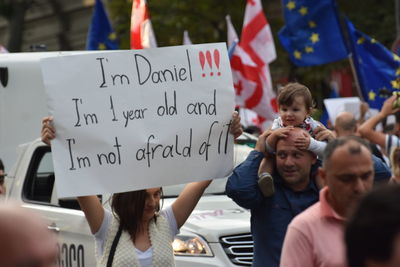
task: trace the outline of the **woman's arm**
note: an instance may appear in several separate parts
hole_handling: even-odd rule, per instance
[[[85,215],[91,230],[92,234],[96,233],[100,229],[104,216],[104,209],[102,206],[100,201],[97,196],[83,196],[77,198],[80,206]],[[51,117],[46,117],[42,119],[42,123],[41,138],[43,142],[49,145],[51,140],[55,138],[55,129],[52,124],[53,118]]]
[[[205,180],[207,181],[195,182],[187,184],[179,196],[172,205],[173,212],[176,220],[178,229],[184,224],[197,204],[200,198],[205,190],[211,182],[213,180]]]
[[[52,125],[53,117],[49,116],[48,117],[44,117],[42,120],[41,139],[44,143],[50,146],[50,141],[55,138],[55,129]]]
[[[92,234],[94,234],[99,231],[100,228],[102,224],[104,217],[104,209],[98,197],[94,195],[90,196],[82,196],[77,198],[80,206],[85,215],[87,221],[91,230]]]

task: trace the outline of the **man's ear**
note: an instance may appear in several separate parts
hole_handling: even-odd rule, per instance
[[[338,134],[338,126],[337,128],[336,123],[333,127],[333,131],[336,133],[336,137]]]
[[[319,189],[323,188],[325,185],[325,180],[324,180],[321,178],[319,170],[318,170],[317,174],[315,176],[315,180],[317,185]]]
[[[306,150],[309,154],[311,157],[311,163],[312,165],[316,163],[317,161],[317,155],[313,152],[309,150]],[[308,132],[302,131],[301,135],[305,138],[309,138],[309,139],[313,138],[307,133]],[[311,140],[310,141],[311,143]]]
[[[318,172],[318,176],[322,181],[325,185],[326,183],[326,172],[324,168],[323,167],[319,167]]]
[[[312,159],[311,158],[311,163],[314,164],[317,162],[317,155],[310,151]]]

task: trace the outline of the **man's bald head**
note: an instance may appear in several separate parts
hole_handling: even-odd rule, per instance
[[[0,266],[55,266],[56,260],[58,255],[57,240],[54,234],[47,229],[47,224],[38,215],[27,209],[25,209],[14,203],[4,202],[0,204]]]
[[[335,122],[334,128],[336,133],[338,137],[345,136],[356,135],[357,131],[357,121],[355,117],[352,113],[348,112],[340,112],[337,116]]]

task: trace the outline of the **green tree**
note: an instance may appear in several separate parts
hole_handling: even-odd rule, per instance
[[[8,21],[9,25],[10,37],[8,41],[7,47],[10,52],[16,52],[21,51],[23,34],[24,26],[24,19],[26,11],[29,8],[33,1],[29,0],[0,0],[0,16],[4,17]]]
[[[60,0],[48,0],[44,1],[26,0],[0,0],[0,16],[6,19],[9,25],[9,39],[6,46],[10,52],[20,52],[22,47],[25,22],[25,18],[26,14],[30,8],[39,8],[44,5],[50,5],[60,25],[60,31],[58,35],[59,46],[60,50],[72,50],[67,36],[70,25],[69,17],[63,9]]]

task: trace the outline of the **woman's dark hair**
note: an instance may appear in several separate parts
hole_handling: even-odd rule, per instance
[[[143,219],[143,216],[147,194],[146,190],[136,190],[138,191],[133,191],[113,194],[111,201],[111,205],[112,211],[116,216],[123,230],[127,231],[130,235],[133,241],[135,240],[136,234],[140,229],[141,224]],[[161,187],[161,199],[163,199],[163,193]],[[157,207],[157,212],[161,209],[159,204]],[[154,218],[156,221],[156,214]]]

